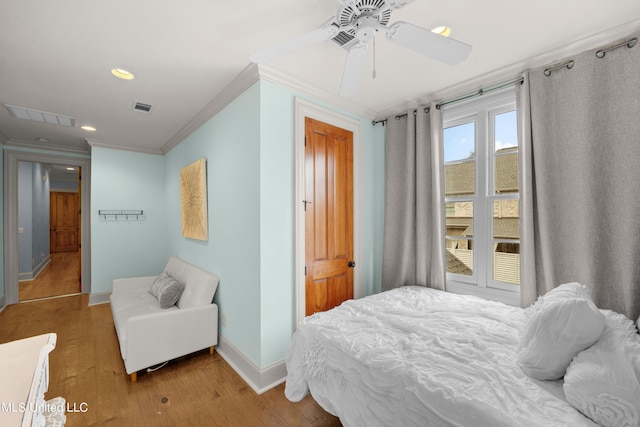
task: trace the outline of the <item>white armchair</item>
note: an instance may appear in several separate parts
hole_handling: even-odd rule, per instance
[[[176,305],[162,310],[157,298],[149,292],[150,288],[157,276],[150,276],[118,279],[114,279],[110,302],[115,326],[126,371],[131,377],[131,381],[136,381],[139,370],[209,347],[212,354],[218,339],[218,307],[212,301],[219,282],[218,277],[175,257],[171,257],[164,270],[177,281],[183,283],[185,287]]]

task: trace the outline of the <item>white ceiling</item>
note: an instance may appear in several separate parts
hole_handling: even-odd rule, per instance
[[[87,150],[87,138],[94,144],[160,153],[174,145],[232,81],[249,66],[249,54],[319,27],[337,13],[336,0],[186,0],[180,1],[158,0],[3,0],[0,9],[0,143]],[[537,0],[530,3],[506,0],[417,0],[392,15],[391,23],[402,20],[430,29],[443,23],[453,27],[452,37],[474,47],[469,59],[452,68],[388,42],[382,33],[376,37],[376,80],[372,79],[370,66],[363,73],[359,91],[350,100],[337,97],[346,52],[331,40],[274,61],[262,70],[304,88],[313,88],[313,93],[330,103],[375,120],[427,101],[454,96],[515,76],[525,69],[561,59],[567,55],[621,38],[640,28],[640,0]],[[78,126],[73,128],[13,118],[3,104],[8,104],[75,117]],[[115,66],[133,71],[137,77],[131,81],[118,80],[109,73]],[[153,105],[149,115],[131,110],[135,100]],[[79,128],[86,123],[98,128],[92,134]],[[367,64],[374,63],[371,48]]]

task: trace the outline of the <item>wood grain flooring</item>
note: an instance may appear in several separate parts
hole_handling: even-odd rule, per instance
[[[314,426],[341,426],[340,420],[325,412],[309,395],[299,403],[289,402],[284,395],[284,384],[260,395],[256,394],[218,354],[210,355],[208,349],[173,361],[155,372],[140,372],[136,383],[132,383],[124,370],[109,304],[88,306],[88,294],[36,301],[7,306],[0,316],[0,343],[49,332],[57,333],[57,346],[50,355],[50,383],[46,398],[63,396],[72,412],[67,412],[67,426],[154,426]]]
[[[19,281],[19,301],[23,301],[72,294],[81,292],[80,273],[80,265],[78,251],[66,252],[51,253],[51,260],[38,275],[35,279],[26,281]]]

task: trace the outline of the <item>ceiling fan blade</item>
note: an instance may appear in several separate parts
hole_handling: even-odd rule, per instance
[[[274,46],[254,53],[250,55],[250,60],[255,63],[265,63],[280,57],[314,44],[330,39],[338,35],[339,31],[338,27],[331,25],[332,19],[328,23],[317,29],[290,40],[281,43]]]
[[[416,0],[388,0],[387,2],[387,6],[393,9],[398,9],[403,7],[409,4],[414,2]]]
[[[345,64],[340,91],[340,96],[347,97],[355,94],[358,88],[367,51],[368,43],[364,42],[360,42],[353,45],[349,50]]]
[[[390,27],[387,36],[389,40],[402,46],[420,53],[432,58],[450,65],[455,65],[467,58],[471,51],[471,46],[456,40],[436,34],[429,30],[406,22],[397,22]]]

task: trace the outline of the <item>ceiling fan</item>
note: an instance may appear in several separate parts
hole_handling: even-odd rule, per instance
[[[250,55],[251,62],[264,63],[314,44],[331,39],[348,51],[344,69],[340,91],[340,96],[350,96],[356,92],[364,63],[369,43],[379,31],[385,32],[388,40],[442,62],[454,66],[468,57],[472,47],[462,42],[435,33],[427,29],[405,22],[397,22],[391,25],[389,23],[393,11],[403,7],[416,0],[338,0],[338,14],[319,28],[298,37]]]

